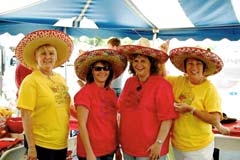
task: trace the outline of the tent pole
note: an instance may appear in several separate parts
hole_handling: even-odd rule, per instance
[[[81,11],[81,12],[78,16],[73,22],[72,26],[75,27],[80,27],[80,23],[88,9],[89,8],[92,1],[93,0],[86,0],[86,3],[84,7]]]
[[[159,29],[157,28],[153,28],[152,33],[153,31],[153,45],[154,47],[156,42],[157,36],[158,32],[159,34]]]
[[[67,60],[64,64],[64,68],[65,80],[67,84]],[[63,27],[63,31],[66,35],[67,33],[67,27]]]

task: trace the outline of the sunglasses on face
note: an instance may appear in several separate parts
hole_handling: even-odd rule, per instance
[[[99,67],[101,66],[96,66],[92,68],[94,69],[92,70],[97,71],[103,71],[101,70],[105,71],[109,71],[110,69],[110,67],[108,66]]]

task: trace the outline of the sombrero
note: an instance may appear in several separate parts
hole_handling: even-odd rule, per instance
[[[217,73],[221,70],[223,66],[223,62],[219,56],[209,50],[201,49],[203,48],[193,47],[179,47],[181,48],[176,48],[171,50],[169,55],[171,61],[174,66],[183,72],[185,72],[184,65],[184,60],[187,58],[196,58],[201,60],[202,61],[206,64],[206,68],[204,74],[206,76],[212,75]]]
[[[121,74],[125,69],[127,65],[127,59],[124,55],[118,54],[120,53],[116,50],[110,49],[96,49],[98,50],[87,51],[82,54],[75,60],[74,64],[75,68],[75,72],[78,77],[79,78],[84,81],[86,81],[86,77],[91,65],[95,62],[101,60],[103,60],[108,62],[111,64],[114,74],[113,78],[115,79],[116,78],[121,75]]]
[[[141,37],[138,41],[137,45],[143,46],[146,47],[150,47],[150,45],[151,47],[150,42],[147,38]]]
[[[131,60],[131,55],[135,54],[139,54],[152,57],[152,58],[157,59],[158,62],[159,60],[159,63],[165,63],[167,61],[168,57],[168,56],[164,51],[148,47],[137,45],[122,45],[121,47],[120,45],[118,49],[120,53],[126,55],[129,60]]]
[[[58,56],[54,68],[59,66],[61,65],[68,60],[72,52],[73,47],[73,43],[69,36],[63,32],[56,30],[38,30],[28,34],[20,41],[15,50],[15,54],[18,60],[22,63],[28,67],[32,69],[36,69],[37,66],[34,55],[35,50],[40,46],[45,44],[49,44],[55,47],[57,51]]]

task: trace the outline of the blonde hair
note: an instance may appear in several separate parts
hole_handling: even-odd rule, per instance
[[[54,54],[55,52],[57,56],[57,51],[55,47],[53,45],[47,44],[45,44],[40,46],[35,50],[35,54],[34,52],[35,56],[36,54],[45,52],[46,50],[50,50],[54,51]]]

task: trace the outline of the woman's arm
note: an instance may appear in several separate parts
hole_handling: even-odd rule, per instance
[[[228,128],[223,126],[220,122],[221,118],[221,116],[219,112],[212,112],[202,111],[195,108],[185,103],[175,103],[174,105],[177,112],[184,113],[189,112],[193,114],[193,115],[197,117],[201,120],[214,126],[223,134],[229,134],[229,132],[230,132]]]
[[[96,158],[92,149],[91,143],[90,142],[89,135],[86,124],[87,124],[88,114],[89,114],[89,110],[83,106],[79,106],[75,107],[77,108],[77,113],[78,125],[81,139],[87,155],[86,159],[89,160],[96,160]]]
[[[160,155],[160,150],[161,152],[162,145],[168,135],[172,125],[172,120],[166,120],[161,122],[161,125],[159,129],[158,136],[157,135],[155,143],[150,146],[148,150],[149,152],[150,150],[149,158],[152,159],[159,159]]]
[[[34,136],[33,131],[33,124],[31,116],[32,116],[32,112],[31,110],[21,109],[21,115],[23,122],[24,134],[25,134],[28,146],[28,157],[29,159],[33,159],[37,157],[37,152],[36,152]]]
[[[204,111],[202,111],[195,109],[194,108],[192,114],[194,115],[203,121],[207,123],[211,124],[211,125],[216,127],[220,133],[227,135],[231,132],[230,131],[227,127],[225,127],[220,123],[221,119],[221,116],[219,112],[209,112],[211,113]]]

